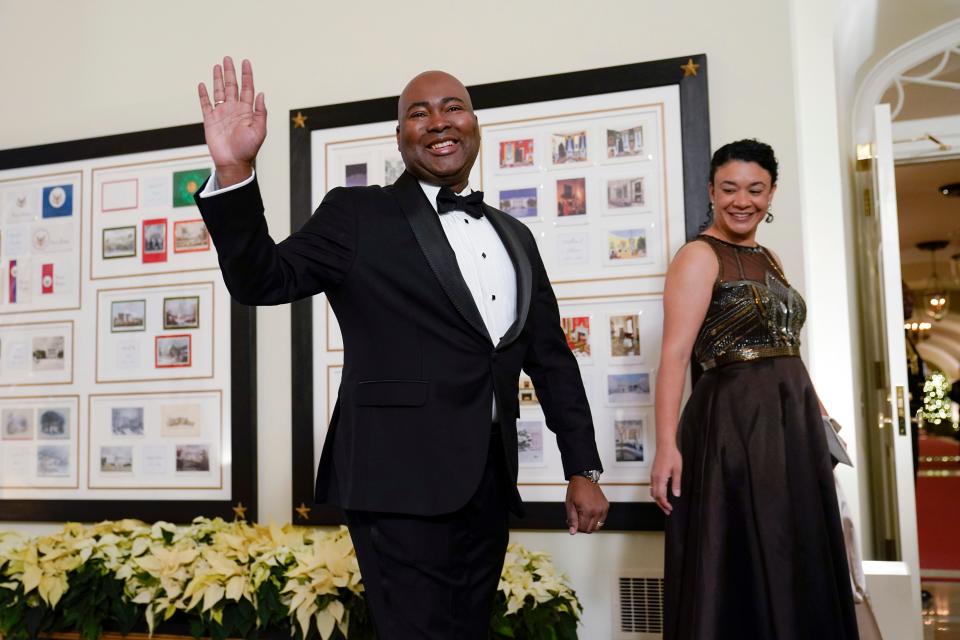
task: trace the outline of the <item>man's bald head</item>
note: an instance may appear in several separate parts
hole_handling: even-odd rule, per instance
[[[398,122],[402,120],[407,109],[418,100],[422,99],[425,93],[435,93],[438,89],[443,93],[447,93],[449,97],[458,97],[463,100],[468,109],[472,112],[472,101],[466,88],[454,75],[438,70],[429,70],[421,73],[410,80],[401,93],[398,103]]]
[[[479,151],[480,135],[477,121],[467,89],[458,79],[448,73],[440,71],[426,71],[413,78],[405,87],[398,101],[397,143],[407,171],[423,181],[440,186],[448,186],[458,193],[466,186],[470,172]]]

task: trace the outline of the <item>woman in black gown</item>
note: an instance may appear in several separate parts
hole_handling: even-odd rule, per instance
[[[858,636],[831,461],[821,419],[823,410],[799,354],[799,335],[805,316],[805,303],[784,277],[778,258],[755,242],[757,226],[769,213],[777,179],[777,164],[771,147],[754,140],[743,140],[721,147],[712,158],[709,191],[714,214],[710,227],[678,252],[668,271],[664,294],[664,336],[656,396],[657,451],[652,470],[652,496],[667,515],[665,573],[665,640],[761,639],[766,640],[850,640]],[[706,369],[678,418],[683,386],[691,355]]]

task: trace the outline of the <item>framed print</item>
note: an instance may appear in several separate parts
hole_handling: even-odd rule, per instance
[[[160,335],[155,337],[155,367],[159,368],[170,367],[190,367],[192,359],[192,336],[188,334],[179,334],[175,335]]]
[[[215,281],[98,289],[96,301],[96,349],[95,362],[96,380],[101,383],[118,382],[196,379],[217,379],[217,334],[228,330],[227,318],[216,310],[230,305],[229,293]]]
[[[167,258],[167,223],[166,219],[152,219],[142,221],[142,236],[143,240],[142,253],[142,259],[144,263],[161,262],[165,262]]]
[[[80,304],[81,288],[80,265],[82,257],[81,232],[85,220],[81,205],[83,194],[82,172],[52,168],[48,171],[32,171],[28,168],[22,171],[4,172],[0,177],[0,316],[53,311],[76,310]]]
[[[135,278],[144,275],[177,273],[217,269],[216,255],[211,249],[209,236],[196,207],[193,196],[211,174],[211,164],[203,145],[176,148],[164,153],[144,153],[126,156],[129,162],[107,157],[94,165],[89,173],[93,186],[93,200],[91,204],[91,251],[90,266],[91,279],[97,281],[110,278]]]
[[[190,296],[186,297],[179,297],[163,298],[163,326],[164,330],[181,329],[194,329],[199,327],[199,315],[200,296]]]
[[[149,488],[171,497],[182,491],[204,493],[221,489],[224,481],[221,460],[224,454],[224,445],[228,440],[223,421],[223,396],[217,391],[197,392],[166,391],[148,393],[92,394],[89,401],[89,427],[88,488],[99,491],[126,492]]]
[[[179,253],[206,251],[210,250],[210,240],[208,232],[202,219],[196,219],[194,220],[184,220],[174,222],[173,232],[174,252]]]
[[[0,521],[92,521],[123,518],[188,522],[197,516],[232,518],[256,514],[256,457],[255,310],[233,303],[218,271],[217,256],[193,199],[212,169],[200,124],[0,151],[0,315],[17,314],[0,322]]]
[[[649,498],[649,466],[655,451],[651,403],[660,348],[663,280],[672,255],[696,232],[707,203],[706,188],[710,155],[705,55],[686,57],[468,87],[481,130],[481,151],[469,179],[470,186],[483,191],[485,202],[529,226],[560,305],[561,327],[581,369],[605,471],[603,482],[613,505],[606,528],[657,530],[663,527],[663,517]],[[291,228],[303,226],[330,188],[380,184],[389,158],[396,163],[396,97],[291,110]],[[328,301],[323,295],[293,304],[293,487],[292,518],[302,524],[332,524],[342,521],[337,509],[312,504],[314,476],[338,390],[328,373],[344,366],[344,343]],[[565,528],[562,503],[566,487],[559,451],[531,380],[523,375],[518,382],[519,488],[529,516],[510,525],[519,528]],[[689,60],[698,65],[698,73],[684,72]],[[624,319],[611,326],[611,318],[633,316],[632,326]],[[391,180],[402,167],[393,163]]]
[[[22,387],[72,384],[74,379],[74,321],[60,322],[11,323],[0,326],[0,387]]]
[[[102,230],[102,257],[104,260],[111,259],[133,257],[137,255],[137,228],[133,226],[106,228]]]
[[[51,395],[47,396],[12,396],[0,397],[0,491],[35,490],[42,494],[50,491],[74,488],[78,485],[78,470],[80,439],[78,431],[78,395]]]
[[[110,308],[110,328],[111,332],[145,331],[146,325],[146,300],[141,299],[139,300],[123,300],[111,301]]]

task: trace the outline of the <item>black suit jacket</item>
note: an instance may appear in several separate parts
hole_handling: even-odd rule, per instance
[[[590,411],[577,364],[561,331],[557,303],[531,232],[521,223],[491,206],[484,209],[511,258],[517,275],[517,319],[504,336],[489,336],[435,212],[415,178],[406,172],[394,185],[332,189],[309,221],[298,231],[277,245],[269,236],[257,183],[196,201],[216,247],[226,285],[238,303],[270,306],[325,292],[339,322],[344,339],[344,365],[339,396],[322,453],[316,485],[316,500],[351,509],[424,515],[451,513],[467,503],[481,480],[490,440],[492,399],[495,395],[508,468],[515,482],[517,471],[518,376],[522,367],[531,376],[550,429],[556,432],[566,477],[578,471],[601,468]],[[513,509],[519,511],[520,499],[514,488]]]

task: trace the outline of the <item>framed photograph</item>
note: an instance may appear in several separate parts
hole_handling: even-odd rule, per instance
[[[161,409],[161,435],[166,438],[177,438],[196,437],[202,435],[203,413],[203,406],[197,402],[193,404],[162,404]]]
[[[178,297],[164,298],[163,305],[163,327],[165,330],[178,329],[191,329],[199,327],[199,310],[200,300],[199,296],[192,296],[188,297]]]
[[[133,436],[144,436],[144,407],[114,407],[111,411],[111,435],[122,438]]]
[[[133,452],[134,450],[132,446],[104,446],[100,448],[100,471],[103,473],[133,473]]]
[[[561,318],[561,325],[569,347],[577,358],[583,360],[587,360],[592,357],[591,338],[591,320],[590,316],[565,316]]]
[[[588,143],[586,130],[558,133],[554,133],[551,137],[552,164],[557,165],[586,162],[588,158],[587,153],[587,149]]]
[[[70,427],[70,407],[50,407],[37,409],[37,440],[62,440],[71,438]]]
[[[609,229],[606,234],[607,260],[609,264],[622,265],[647,260],[647,230],[643,228],[628,228],[626,229]]]
[[[173,249],[175,253],[187,253],[205,251],[209,251],[210,247],[210,240],[208,231],[202,219],[195,219],[193,220],[187,220],[175,221],[173,227],[173,233],[174,245]]]
[[[121,227],[105,228],[102,232],[102,259],[111,259],[133,257],[137,256],[137,229],[134,225]]]
[[[645,420],[645,414],[639,412],[633,413],[624,412],[613,416],[613,429],[615,436],[615,459],[617,463],[649,463],[645,451],[645,435],[646,431]]]
[[[0,521],[95,521],[130,517],[148,521],[190,522],[194,517],[257,517],[255,310],[233,303],[220,278],[211,278],[217,260],[193,198],[212,167],[200,124],[0,151],[0,315],[31,312],[26,322],[0,321],[0,384],[10,392],[0,400]],[[209,472],[176,473],[176,445],[209,445]],[[198,328],[190,328],[189,309],[172,311],[175,329],[162,330],[163,298],[200,297]],[[156,368],[157,337],[191,334],[195,339],[171,337],[159,350],[168,368]],[[203,271],[203,277],[155,276]],[[48,311],[57,311],[57,320],[36,321]],[[91,402],[91,413],[83,416],[81,397]],[[11,395],[23,387],[33,390],[34,396]],[[183,408],[164,415],[159,404]],[[185,369],[182,342],[190,345]],[[102,399],[102,390],[124,391]],[[119,412],[114,416],[111,408],[144,410]],[[56,394],[42,394],[44,384]]]
[[[185,444],[176,446],[176,472],[210,472],[210,458],[209,445],[201,444]]]
[[[544,461],[544,424],[542,420],[528,420],[522,419],[517,421],[518,453],[518,460],[520,465],[542,465]]]
[[[38,445],[37,450],[37,476],[40,478],[51,478],[68,477],[70,472],[70,448],[66,445],[48,445]]]
[[[155,368],[183,367],[190,367],[192,360],[192,336],[188,334],[179,334],[175,335],[155,336]]]
[[[499,165],[501,169],[508,169],[518,167],[528,167],[533,166],[535,162],[534,153],[534,138],[527,138],[525,139],[502,141],[499,144]]]
[[[150,219],[142,222],[143,230],[142,262],[146,263],[165,262],[167,259],[167,219]]]
[[[608,213],[626,213],[636,209],[645,209],[647,205],[645,194],[645,177],[639,175],[634,177],[614,178],[606,181],[606,208]]]
[[[612,371],[607,373],[606,378],[607,401],[608,405],[642,406],[652,404],[650,372],[630,372]]]
[[[388,158],[384,160],[384,186],[394,184],[400,176],[404,172],[405,168],[402,159],[398,158]]]
[[[518,399],[521,407],[539,406],[539,402],[534,385],[530,377],[524,373],[521,373],[518,384]]]
[[[643,126],[639,125],[621,129],[606,129],[607,158],[624,158],[642,155],[644,152],[644,145]]]
[[[642,356],[642,342],[640,322],[641,313],[629,313],[625,314],[613,314],[609,316],[610,356],[615,362],[639,362]]]
[[[65,354],[66,338],[61,335],[55,335],[53,336],[35,336],[32,340],[32,367],[33,371],[42,371],[65,370]]]
[[[356,163],[354,164],[349,164],[345,166],[345,186],[349,187],[358,186],[367,186],[367,163]]]
[[[565,222],[574,221],[581,223],[586,222],[587,206],[587,190],[585,178],[557,179],[556,186],[557,219]]]
[[[111,303],[111,332],[117,333],[126,332],[136,332],[145,331],[146,327],[146,300],[131,300],[115,301]]]
[[[11,408],[9,409],[3,409],[0,413],[0,422],[2,422],[2,440],[32,440],[34,437],[34,412],[30,409]]]
[[[508,189],[500,191],[499,198],[499,208],[503,211],[518,219],[530,219],[538,217],[538,190],[535,186],[526,188]]]
[[[594,418],[612,504],[607,529],[663,530],[663,515],[650,500],[648,462],[619,462],[613,416],[644,412],[642,403],[644,379],[617,379],[610,395],[607,374],[644,373],[625,366],[641,360],[637,346],[622,345],[624,355],[610,355],[608,316],[643,312],[642,361],[658,359],[663,283],[669,261],[685,240],[695,236],[707,204],[706,189],[710,154],[706,56],[698,55],[468,87],[481,129],[481,150],[469,182],[485,192],[486,203],[520,219],[532,232],[560,304],[570,345],[582,351],[578,360]],[[303,226],[329,189],[345,185],[344,165],[361,162],[361,146],[395,152],[396,96],[350,103],[292,109],[290,130],[291,174],[291,229]],[[342,342],[331,342],[331,322],[325,297],[319,296],[292,306],[293,363],[292,520],[305,526],[343,522],[338,509],[311,504],[315,473],[337,391],[322,372],[336,370],[343,364]],[[565,487],[555,436],[542,429],[543,463],[536,462],[536,445],[525,451],[518,484],[528,516],[510,521],[514,528],[564,529],[562,509]],[[518,382],[523,439],[532,443],[542,412],[528,377]],[[572,319],[588,317],[594,334],[584,343],[587,328]],[[644,461],[656,454],[649,439],[642,444]],[[369,173],[377,154],[368,154],[368,183],[380,172]],[[653,428],[652,418],[643,420],[647,433]],[[622,444],[634,444],[631,431]],[[581,354],[589,343],[590,360]],[[531,196],[536,187],[536,216]]]

